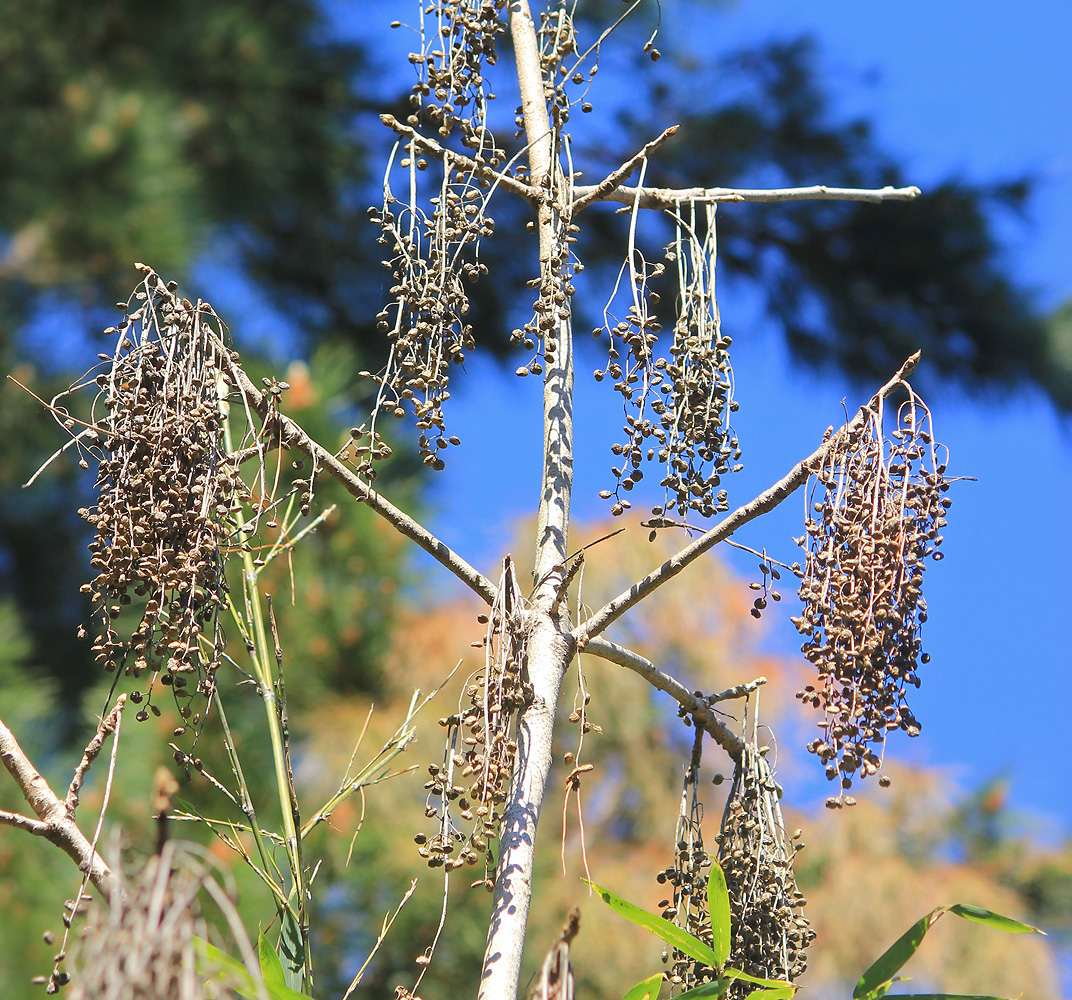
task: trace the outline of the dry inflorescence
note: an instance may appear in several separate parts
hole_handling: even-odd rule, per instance
[[[696,727],[693,754],[684,780],[681,804],[675,834],[674,864],[657,874],[659,884],[671,883],[673,890],[672,898],[660,901],[661,916],[711,946],[712,930],[707,894],[712,857],[705,851],[701,828],[702,806],[698,798],[699,769],[704,731]],[[674,990],[691,989],[717,978],[717,971],[674,948],[672,955],[672,963],[666,974]],[[671,954],[665,949],[662,956],[665,963],[671,960]]]
[[[484,861],[484,874],[471,885],[494,889],[493,870],[495,859],[488,844],[500,838],[503,814],[518,748],[515,720],[532,699],[532,684],[527,680],[525,662],[524,609],[511,559],[506,558],[496,601],[489,616],[481,614],[480,621],[485,624],[485,668],[466,684],[467,708],[439,721],[447,733],[443,763],[428,765],[426,816],[439,818],[439,829],[431,838],[420,832],[414,838],[420,854],[432,868],[445,867],[447,871]],[[459,820],[470,828],[464,833]],[[459,845],[458,857],[452,857]]]
[[[466,286],[488,273],[479,259],[479,242],[494,233],[494,221],[488,213],[492,183],[441,147],[441,179],[424,203],[424,173],[429,167],[428,152],[411,133],[399,163],[407,183],[407,195],[398,199],[389,186],[395,154],[385,173],[382,208],[369,210],[371,219],[382,229],[378,242],[390,249],[383,263],[392,273],[391,301],[377,316],[378,329],[392,341],[388,366],[381,377],[375,412],[368,424],[354,429],[352,456],[360,473],[375,479],[374,462],[391,454],[376,427],[378,415],[390,413],[401,419],[409,406],[416,420],[421,461],[436,471],[445,467],[444,449],[460,440],[446,432],[442,406],[449,398],[450,366],[462,364],[476,345],[472,327],[466,320],[470,307]],[[429,124],[443,140],[459,132],[460,142],[482,168],[498,169],[506,157],[487,127],[487,103],[495,96],[487,90],[482,68],[496,61],[495,38],[505,28],[499,16],[504,3],[439,0],[421,9],[421,51],[409,54],[418,75],[410,96],[409,125]]]
[[[803,847],[799,831],[787,837],[779,804],[779,790],[764,752],[749,744],[737,762],[721,825],[718,859],[725,875],[731,904],[732,938],[729,964],[755,977],[794,981],[806,971],[806,951],[816,936],[802,910],[807,902],[797,887],[793,866],[795,856]],[[733,983],[728,996],[735,998],[746,997],[755,987],[745,983]]]
[[[642,464],[657,461],[665,471],[660,483],[664,490],[663,504],[651,509],[656,518],[678,511],[685,519],[691,511],[707,517],[728,509],[728,493],[721,485],[722,476],[739,470],[740,444],[730,424],[730,414],[736,410],[729,353],[731,338],[722,334],[715,293],[716,239],[715,206],[708,206],[701,226],[695,202],[673,214],[676,231],[675,242],[667,249],[666,260],[675,268],[678,281],[677,312],[668,359],[655,354],[661,326],[654,312],[660,298],[647,284],[665,271],[665,264],[649,265],[635,247],[627,264],[633,300],[625,318],[592,332],[599,337],[605,328],[611,339],[608,365],[595,373],[596,380],[611,377],[626,409],[625,440],[612,446],[612,452],[624,460],[611,470],[617,486],[600,494],[605,498],[614,497],[613,515],[631,506],[621,491],[630,492],[643,477]]]
[[[128,1000],[202,1000],[210,996],[229,996],[228,983],[221,973],[213,975],[198,954],[198,940],[206,941],[209,930],[198,905],[198,896],[210,880],[215,898],[230,909],[229,902],[214,880],[211,870],[195,856],[168,843],[162,855],[151,857],[141,872],[125,881],[126,898],[114,897],[110,904],[93,913],[71,950],[71,1000],[112,997]]]
[[[801,650],[817,670],[817,682],[798,693],[798,698],[823,712],[822,735],[807,746],[825,764],[828,779],[840,781],[841,791],[826,801],[833,808],[856,801],[848,792],[855,776],[867,777],[880,771],[887,733],[900,729],[915,737],[921,729],[906,700],[907,689],[919,686],[918,667],[930,659],[921,649],[920,627],[927,619],[927,606],[921,591],[927,559],[938,559],[948,507],[945,451],[933,440],[930,413],[908,386],[909,398],[897,412],[896,425],[888,440],[883,435],[881,406],[865,426],[836,440],[814,481],[808,498],[815,516],[805,520],[807,555],[798,592],[805,606],[794,623],[806,639]],[[883,786],[890,784],[885,774],[878,779]]]
[[[190,720],[189,700],[195,692],[211,693],[223,643],[218,617],[229,601],[221,551],[236,527],[232,517],[243,485],[223,443],[220,393],[234,360],[223,346],[224,327],[209,305],[183,299],[150,268],[139,264],[144,279],[130,301],[120,304],[124,314],[119,324],[104,333],[117,339],[113,353],[99,355],[107,370],[98,376],[92,423],[77,439],[99,460],[96,504],[78,511],[96,530],[90,549],[94,580],[81,588],[91,595],[98,632],[93,646],[96,662],[108,671],[122,671],[137,678],[148,672],[172,689],[184,720]],[[150,685],[147,702],[137,715],[143,721],[149,708],[159,715]],[[146,695],[134,691],[130,700],[141,703]],[[119,623],[136,619],[130,631]]]

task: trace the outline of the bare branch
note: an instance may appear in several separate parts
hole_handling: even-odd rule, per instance
[[[539,199],[545,196],[542,192],[522,181],[506,173],[497,171],[490,167],[479,157],[475,159],[446,148],[434,140],[422,135],[412,128],[400,122],[390,114],[381,114],[380,118],[383,124],[413,143],[424,152],[442,162],[448,155],[452,166],[463,167],[476,176],[489,180],[501,187],[528,200]]]
[[[661,670],[645,658],[626,648],[602,638],[592,638],[583,651],[623,666],[639,674],[653,686],[673,697],[692,718],[697,726],[703,729],[735,760],[739,759],[746,742],[721,721],[712,708],[709,699],[697,696],[674,677]],[[766,682],[764,677],[750,683],[753,689]],[[712,699],[716,701],[727,696],[721,693]],[[742,689],[750,685],[739,685]]]
[[[77,826],[72,805],[56,796],[46,781],[28,759],[13,734],[0,719],[0,758],[20,789],[25,799],[38,816],[38,820],[5,811],[0,812],[0,824],[10,825],[46,839],[66,852],[105,898],[110,898],[114,892],[122,892],[119,880]],[[89,764],[84,760],[80,766],[82,779]],[[125,702],[126,696],[121,694],[116,710]]]
[[[79,802],[79,793],[87,772],[99,753],[108,735],[115,731],[118,719],[126,701],[126,695],[122,694],[111,711],[100,723],[94,736],[86,747],[82,759],[76,768],[66,796],[66,806],[72,816]]]
[[[372,489],[334,455],[316,442],[291,418],[273,411],[272,418],[278,421],[282,441],[296,447],[316,463],[327,470],[352,496],[371,507],[402,534],[413,541],[449,570],[490,605],[494,603],[496,588],[489,580],[424,527]],[[269,413],[269,398],[259,390],[239,366],[232,365],[232,374],[242,395],[263,418]]]
[[[678,131],[679,125],[671,125],[660,135],[646,144],[643,148],[608,176],[596,186],[586,186],[574,189],[575,193],[581,191],[586,193],[575,197],[571,211],[575,214],[594,202],[600,200],[607,200],[624,182],[642,161]]]
[[[8,825],[25,830],[30,833],[39,836],[46,836],[49,829],[48,824],[40,820],[27,817],[21,814],[0,809],[0,825]]]
[[[763,675],[750,681],[735,685],[720,692],[706,697],[707,701],[712,704],[722,701],[742,698],[746,697],[759,688],[767,683],[767,678]]]
[[[683,202],[693,201],[698,203],[775,202],[818,200],[858,201],[874,203],[890,201],[912,201],[922,193],[918,187],[895,188],[888,186],[878,189],[837,188],[824,185],[777,189],[692,188],[684,189],[617,187],[604,194],[597,193],[602,185],[585,185],[574,188],[574,212],[596,201],[612,201],[648,209],[673,209]]]
[[[820,467],[827,454],[839,438],[865,425],[871,412],[876,410],[882,400],[899,386],[916,365],[921,354],[917,351],[904,363],[896,374],[845,425],[810,456],[795,465],[787,475],[764,492],[726,517],[721,522],[684,548],[643,579],[605,605],[573,632],[582,651],[590,640],[604,631],[611,623],[661,585],[682,571],[687,565],[750,521],[774,508],[806,482],[811,474]]]

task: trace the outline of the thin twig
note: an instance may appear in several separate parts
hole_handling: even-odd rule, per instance
[[[641,162],[678,131],[679,125],[672,125],[651,141],[597,185],[575,188],[575,192],[582,191],[586,193],[574,198],[572,209],[574,215],[597,200],[607,200],[615,190],[619,188]]]
[[[75,861],[81,871],[87,874],[95,887],[107,900],[115,892],[123,893],[118,878],[77,826],[73,811],[65,799],[60,799],[28,759],[13,734],[0,719],[0,758],[38,818],[36,821],[16,813],[0,812],[0,822],[23,829],[35,835],[40,836],[59,847]],[[121,695],[120,700],[125,701],[126,695]]]
[[[530,200],[545,197],[543,193],[528,184],[508,174],[497,171],[481,161],[447,149],[434,140],[422,135],[412,128],[400,122],[390,114],[383,114],[379,116],[383,124],[397,133],[434,158],[444,162],[447,156],[452,167],[464,167],[476,176],[492,181],[504,189]]]
[[[87,772],[99,753],[108,734],[116,730],[120,714],[124,706],[126,699],[125,694],[120,696],[112,710],[100,723],[94,736],[85,749],[82,759],[75,770],[66,795],[66,806],[72,814],[79,803],[79,793]]]
[[[697,696],[674,677],[661,670],[648,660],[633,651],[602,638],[592,638],[583,650],[632,670],[647,680],[651,685],[673,697],[692,718],[697,726],[706,730],[733,760],[739,759],[745,747],[745,741],[720,720],[705,697]]]
[[[366,960],[358,971],[341,1000],[348,1000],[356,987],[360,982],[366,969],[382,943],[402,908],[412,895],[415,890],[417,879],[411,879],[411,885],[402,898],[393,915],[386,916],[375,944]]]
[[[920,189],[914,186],[899,188],[888,186],[876,189],[840,188],[817,185],[796,188],[764,189],[705,188],[697,187],[684,189],[658,188],[617,187],[602,195],[598,193],[600,185],[576,186],[574,207],[584,207],[595,201],[611,201],[647,209],[675,209],[681,202],[693,201],[699,203],[780,202],[814,200],[858,201],[873,203],[892,201],[911,201],[921,195]]]
[[[764,492],[726,517],[717,525],[684,548],[643,579],[605,605],[572,632],[581,650],[591,638],[597,636],[624,613],[682,570],[694,560],[747,523],[774,508],[806,482],[811,474],[820,468],[828,453],[842,437],[864,426],[872,413],[886,396],[895,390],[915,367],[921,355],[918,351],[905,362],[894,376],[837,432],[807,458],[796,464],[788,474]]]

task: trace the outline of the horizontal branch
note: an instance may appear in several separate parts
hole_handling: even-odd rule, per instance
[[[383,114],[379,116],[383,124],[414,144],[425,153],[440,161],[448,157],[453,165],[463,167],[478,177],[491,181],[502,188],[529,200],[540,199],[542,195],[527,183],[505,173],[497,171],[479,159],[475,159],[443,146],[434,140],[422,135],[412,128],[400,122],[390,114]]]
[[[617,187],[602,194],[598,192],[601,185],[587,185],[574,188],[574,212],[594,201],[612,201],[648,209],[674,209],[683,202],[731,203],[744,202],[776,202],[818,200],[858,201],[876,203],[891,201],[910,201],[920,196],[921,190],[915,186],[900,188],[888,186],[878,189],[837,188],[824,185],[776,189],[690,188],[682,189],[645,187],[639,190],[635,187]]]
[[[904,363],[896,374],[834,435],[807,458],[796,464],[789,473],[763,493],[730,514],[714,527],[685,547],[643,579],[605,605],[572,632],[581,650],[620,616],[682,570],[694,560],[753,519],[773,509],[807,481],[810,475],[820,468],[827,455],[841,437],[863,427],[880,402],[900,385],[918,362],[920,355],[918,351]]]
[[[588,643],[584,651],[634,671],[656,688],[670,695],[693,719],[696,725],[706,731],[735,761],[739,759],[745,747],[745,741],[720,720],[710,704],[727,695],[717,695],[710,699],[696,695],[675,678],[661,670],[642,656],[622,646],[601,638],[592,638]],[[750,683],[753,689],[766,682],[764,677]],[[739,685],[743,688],[750,685]]]
[[[13,826],[46,839],[67,853],[105,898],[110,898],[113,892],[122,892],[118,879],[76,824],[74,810],[69,802],[58,797],[26,756],[13,734],[0,719],[0,759],[15,781],[27,802],[38,816],[37,820],[6,811],[0,812],[0,823]],[[121,694],[118,710],[127,697]]]
[[[282,440],[306,454],[313,462],[327,470],[356,499],[368,505],[403,535],[413,541],[451,572],[490,605],[494,603],[497,588],[489,580],[429,531],[366,484],[334,455],[311,438],[292,418],[272,412],[272,419],[278,421]],[[238,389],[261,417],[267,419],[269,411],[269,397],[258,389],[241,368],[236,364],[231,368]]]
[[[582,189],[585,193],[574,200],[572,209],[574,215],[596,200],[607,200],[614,191],[619,188],[642,161],[678,131],[678,124],[669,127],[660,135],[651,141],[596,186],[586,186]]]

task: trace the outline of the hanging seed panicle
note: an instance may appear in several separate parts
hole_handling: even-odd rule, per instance
[[[600,496],[616,499],[611,513],[619,514],[630,505],[620,494],[630,491],[643,477],[642,465],[656,460],[663,468],[663,504],[651,509],[657,518],[677,510],[686,521],[690,510],[707,518],[728,509],[728,493],[720,487],[722,476],[741,468],[739,442],[729,423],[729,414],[737,409],[729,356],[730,338],[722,335],[715,293],[716,238],[715,206],[707,206],[703,240],[695,203],[691,203],[687,215],[675,214],[676,239],[667,252],[667,261],[675,266],[678,280],[677,312],[669,358],[656,356],[656,344],[661,327],[653,312],[659,296],[648,289],[648,282],[664,273],[665,264],[649,265],[635,248],[627,264],[632,290],[632,303],[624,320],[608,319],[605,329],[611,336],[607,368],[594,373],[598,382],[609,375],[626,408],[625,438],[610,449],[621,460],[611,471],[616,481],[615,490],[604,490]]]
[[[794,981],[806,970],[806,951],[816,936],[802,910],[807,902],[798,889],[793,868],[795,854],[804,847],[796,833],[791,839],[786,834],[779,803],[779,790],[765,756],[749,744],[736,765],[720,831],[718,859],[726,878],[731,907],[732,939],[729,964],[757,977]],[[737,1000],[745,997],[756,987],[734,982],[728,996]]]
[[[395,152],[385,172],[382,209],[370,209],[370,219],[382,229],[378,242],[390,249],[383,265],[392,272],[391,302],[377,315],[378,329],[392,341],[390,359],[380,381],[375,410],[367,428],[360,427],[352,455],[359,472],[371,480],[376,477],[375,462],[391,453],[377,429],[378,417],[389,414],[402,419],[409,409],[415,418],[421,462],[437,471],[445,468],[445,448],[461,441],[446,432],[442,407],[448,398],[451,365],[462,365],[475,344],[472,327],[466,320],[470,306],[466,285],[487,274],[487,266],[479,261],[479,241],[494,234],[494,221],[488,213],[491,183],[453,165],[449,151],[443,154],[441,178],[431,191],[421,174],[429,169],[429,160],[417,141],[406,143],[398,165],[404,173],[407,196],[397,199],[390,188]],[[495,170],[506,158],[487,126],[488,102],[495,96],[487,90],[482,68],[496,62],[495,37],[506,29],[500,17],[504,0],[438,0],[421,8],[421,50],[409,55],[419,77],[411,90],[409,124],[432,126],[442,141],[456,133],[475,161]]]
[[[597,70],[596,63],[586,67],[582,66],[572,11],[576,5],[565,0],[559,0],[540,13],[537,34],[545,99],[549,108],[553,127],[559,129],[569,121],[571,106],[583,100]],[[515,123],[518,129],[515,138],[521,137],[524,133],[521,108],[515,112]],[[591,105],[582,102],[582,110],[591,112]],[[574,88],[580,88],[580,96],[572,96]]]
[[[409,125],[431,124],[443,140],[459,130],[463,144],[474,150],[491,152],[490,166],[497,167],[506,153],[495,149],[486,127],[487,103],[496,96],[488,90],[484,74],[484,66],[494,66],[497,60],[496,37],[507,29],[501,16],[506,0],[434,0],[421,4],[420,51],[409,53],[409,61],[419,75],[409,97],[411,113],[408,119]],[[397,21],[392,27],[402,27]]]
[[[794,623],[805,639],[801,650],[817,671],[817,680],[796,696],[822,713],[821,736],[808,744],[808,750],[819,757],[830,780],[840,782],[839,794],[826,800],[831,809],[855,803],[848,791],[857,775],[862,779],[880,771],[888,732],[900,729],[917,736],[921,727],[906,702],[908,688],[919,686],[918,666],[930,659],[921,649],[920,630],[928,615],[921,587],[928,558],[938,560],[948,508],[945,449],[934,442],[929,410],[908,386],[909,399],[899,408],[894,432],[884,438],[881,407],[865,428],[836,442],[811,485],[805,536],[797,540],[807,551],[799,592],[804,608]]]
[[[541,375],[545,365],[550,369],[556,364],[558,331],[570,315],[569,299],[576,293],[570,278],[570,268],[575,265],[571,262],[570,242],[579,228],[571,223],[562,227],[557,241],[548,259],[541,262],[541,274],[538,280],[531,283],[538,286],[538,296],[533,306],[534,317],[520,329],[515,329],[511,335],[511,343],[523,346],[526,351],[536,350],[530,361],[515,371],[518,376]]]
[[[93,426],[82,438],[99,462],[96,504],[78,511],[96,530],[89,548],[95,578],[81,589],[91,595],[98,629],[93,649],[96,662],[109,672],[121,670],[133,677],[160,672],[162,683],[171,687],[183,719],[190,717],[189,699],[196,693],[210,695],[222,647],[219,612],[227,607],[228,593],[221,550],[234,528],[233,514],[245,489],[222,441],[220,389],[234,360],[223,346],[224,327],[209,305],[182,299],[147,266],[139,265],[144,278],[118,326],[105,332],[118,338],[113,354],[105,356],[107,370],[95,379],[99,390],[93,405]],[[144,707],[137,718],[149,717]]]
[[[663,901],[662,916],[710,946],[713,940],[707,892],[709,874],[712,862],[711,856],[705,851],[701,828],[703,809],[697,793],[704,730],[696,728],[692,757],[686,773],[675,834],[674,864],[657,874],[659,884],[671,883],[673,890],[672,897]],[[675,949],[671,955],[664,952],[664,960],[671,963],[667,975],[674,991],[692,989],[716,978],[716,970]]]
[[[483,876],[471,884],[493,889],[495,860],[490,845],[500,837],[504,808],[518,748],[515,719],[532,700],[532,688],[526,674],[523,624],[524,606],[510,557],[506,558],[496,601],[485,627],[485,668],[470,679],[465,692],[469,704],[457,714],[439,720],[447,733],[443,763],[428,765],[426,816],[440,820],[438,828],[431,838],[420,832],[414,837],[419,853],[432,868],[443,867],[449,872],[459,867],[483,864]]]

